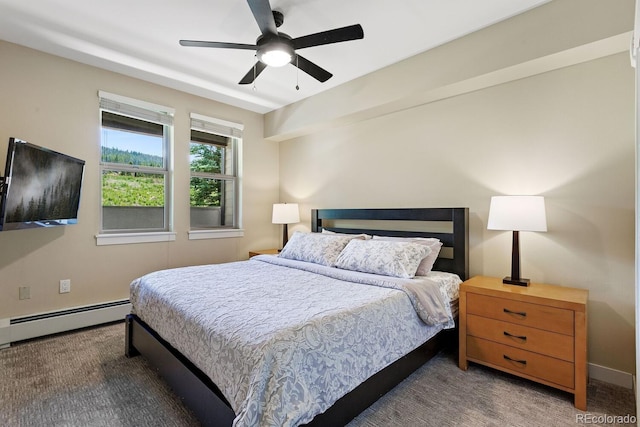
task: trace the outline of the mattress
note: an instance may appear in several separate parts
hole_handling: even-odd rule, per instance
[[[420,279],[401,279],[349,271],[271,256],[258,256],[249,260],[224,264],[187,267],[154,272],[133,281],[130,288],[133,312],[206,374],[219,388],[236,414],[233,426],[293,426],[308,422],[369,377],[419,346],[443,329],[454,327],[454,310],[460,279],[454,274],[434,272]]]

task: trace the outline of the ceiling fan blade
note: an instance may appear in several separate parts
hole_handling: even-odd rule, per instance
[[[292,58],[291,64],[297,67],[301,70],[313,77],[320,82],[324,82],[331,78],[332,74],[310,61],[299,55],[295,54],[293,60]]]
[[[179,43],[183,46],[199,47],[218,48],[244,49],[247,50],[257,50],[257,45],[245,44],[236,43],[218,42],[208,41],[186,40],[180,40]]]
[[[247,1],[262,34],[277,34],[277,30],[275,21],[269,0],[247,0]]]
[[[255,79],[267,66],[267,65],[259,61],[258,61],[241,80],[238,84],[248,84],[252,83]]]
[[[363,30],[360,24],[353,25],[299,37],[292,40],[294,49],[299,49],[316,46],[353,40],[364,38]]]

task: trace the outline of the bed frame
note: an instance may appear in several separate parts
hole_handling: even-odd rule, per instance
[[[442,256],[436,262],[434,269],[456,273],[465,281],[468,277],[468,208],[403,208],[399,209],[312,209],[312,231],[318,232],[323,229],[344,233],[362,233],[401,237],[436,237],[443,242]],[[214,383],[198,368],[135,315],[127,315],[126,320],[125,355],[131,357],[142,354],[167,382],[173,390],[193,412],[203,426],[231,426],[235,415],[228,402]],[[457,342],[457,329],[442,331],[421,346],[371,377],[339,400],[325,412],[316,416],[307,426],[342,426],[346,424],[434,356],[447,344]],[[404,232],[392,227],[395,220],[416,226],[403,227]],[[447,224],[447,229],[443,231],[442,224]]]

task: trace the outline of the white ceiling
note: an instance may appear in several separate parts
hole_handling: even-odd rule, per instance
[[[364,29],[365,39],[303,49],[298,53],[334,74],[330,80],[322,84],[290,65],[280,68],[267,68],[256,80],[255,85],[238,85],[239,81],[256,62],[253,51],[183,47],[178,44],[179,38],[253,44],[261,33],[245,0],[0,0],[0,39],[254,111],[264,113],[313,95],[543,4],[550,0],[272,0],[271,7],[284,13],[284,23],[279,30],[295,37],[359,23]]]

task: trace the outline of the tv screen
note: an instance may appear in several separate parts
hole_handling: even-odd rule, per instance
[[[82,180],[85,161],[14,138],[10,138],[9,143],[2,196],[0,200],[0,227],[1,231],[30,228],[58,226],[77,223]]]

